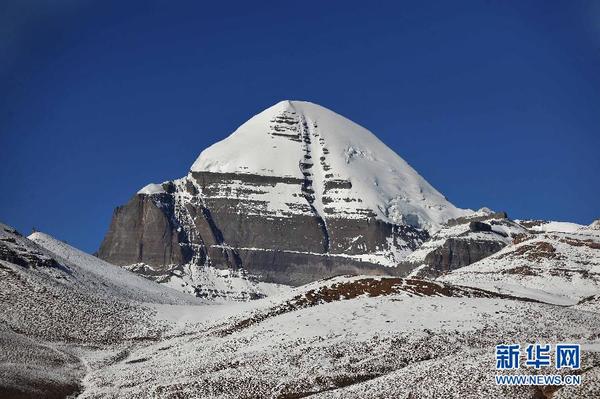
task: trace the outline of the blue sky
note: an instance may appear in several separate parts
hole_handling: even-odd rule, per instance
[[[98,248],[115,207],[126,202],[143,185],[184,176],[201,150],[221,139],[254,114],[282,99],[299,99],[320,103],[368,128],[405,159],[458,207],[505,209],[513,218],[539,218],[589,223],[600,216],[600,155],[600,2],[592,1],[354,2],[350,1],[254,2],[189,2],[145,1],[113,2],[8,0],[0,5],[0,138],[0,220],[28,233],[33,226],[92,253]]]

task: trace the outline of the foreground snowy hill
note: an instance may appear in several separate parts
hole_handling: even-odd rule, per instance
[[[117,394],[124,398],[147,397],[294,398],[472,398],[491,397],[514,398],[542,398],[542,392],[558,391],[554,397],[593,398],[600,394],[600,349],[597,333],[600,323],[597,313],[522,300],[479,290],[414,279],[358,276],[337,278],[300,287],[287,294],[240,305],[224,305],[220,317],[197,316],[187,308],[162,306],[157,316],[159,320],[179,320],[171,335],[156,343],[143,343],[131,348],[118,360],[88,374],[83,398],[111,397]],[[572,341],[584,343],[584,385],[580,387],[501,387],[494,383],[494,345],[504,342]]]
[[[105,295],[113,299],[133,300],[138,302],[159,303],[196,303],[200,301],[173,290],[151,282],[146,279],[117,266],[108,263],[92,255],[88,254],[73,247],[44,233],[35,232],[27,238],[47,251],[48,255],[64,266],[68,273],[63,279],[74,285],[77,289],[86,289],[97,295]],[[21,240],[24,245],[28,245],[23,238]]]
[[[144,187],[125,205],[116,209],[109,229],[98,253],[102,259],[121,266],[142,265],[167,274],[174,270],[189,270],[182,265],[209,266],[219,269],[241,269],[263,281],[296,286],[323,278],[349,273],[405,275],[410,271],[399,262],[419,246],[447,220],[468,215],[471,211],[457,208],[402,159],[369,131],[337,113],[315,104],[301,101],[282,101],[254,116],[228,137],[203,151],[184,178]]]
[[[147,339],[158,336],[165,327],[151,320],[155,310],[143,302],[159,304],[199,304],[200,300],[159,285],[79,251],[44,234],[37,233],[32,237],[37,243],[22,236],[11,227],[0,223],[0,397],[34,397],[61,398],[80,390],[80,381],[87,372],[86,361],[74,350],[77,345],[99,345],[131,339]]]
[[[343,276],[316,282],[252,302],[211,304],[186,294],[182,294],[97,259],[40,232],[27,239],[8,226],[1,225],[0,244],[0,397],[63,398],[70,394],[82,398],[296,398],[300,397],[335,398],[541,398],[553,391],[553,398],[597,398],[600,394],[600,304],[598,291],[573,306],[558,306],[502,293],[413,278],[358,276]],[[505,387],[494,384],[494,345],[509,342],[576,342],[582,345],[582,386]],[[520,369],[525,373],[534,373],[534,369]]]

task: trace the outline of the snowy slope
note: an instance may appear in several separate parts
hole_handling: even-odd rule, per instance
[[[530,297],[547,302],[568,305],[572,305],[589,296],[600,294],[600,237],[578,229],[576,233],[567,233],[555,232],[538,234],[514,245],[509,246],[489,257],[441,277],[437,280],[451,283],[481,288],[514,295]]]
[[[517,223],[519,223],[528,229],[533,232],[552,232],[573,233],[583,228],[585,228],[588,226],[581,225],[576,223],[560,221],[534,220],[516,220]]]
[[[126,271],[115,275],[112,265],[103,264],[49,236],[37,234],[31,237],[54,252],[0,225],[0,298],[0,395],[24,393],[37,398],[51,389],[65,395],[77,393],[79,398],[201,397],[212,398],[295,398],[309,396],[319,398],[462,398],[499,397],[508,398],[539,397],[536,388],[500,387],[494,383],[494,345],[503,342],[581,342],[584,385],[561,388],[556,397],[598,397],[600,393],[600,359],[598,333],[600,326],[596,296],[571,307],[556,306],[487,291],[428,280],[365,276],[342,276],[312,283],[256,301],[207,305],[189,296],[190,304],[177,300],[161,302],[147,281],[132,279]],[[139,303],[143,298],[157,299],[153,304]],[[536,373],[534,369],[522,368],[522,373]]]
[[[35,242],[23,236],[9,226],[0,223],[0,397],[14,398],[63,398],[82,390],[81,381],[89,370],[89,365],[78,352],[79,345],[99,346],[129,340],[156,339],[164,329],[164,325],[153,320],[154,309],[146,303],[180,305],[201,304],[200,300],[148,281],[118,267],[108,264],[41,233],[31,235]]]
[[[233,134],[203,151],[191,167],[192,172],[238,173],[303,178],[303,165],[307,162],[305,155],[310,154],[309,166],[316,198],[315,207],[322,214],[326,204],[322,200],[327,181],[350,181],[352,196],[362,201],[343,201],[336,213],[347,215],[359,208],[367,208],[374,212],[380,219],[398,224],[409,224],[428,229],[437,229],[445,220],[469,214],[467,210],[458,209],[418,174],[414,169],[369,131],[349,120],[323,107],[309,102],[297,101],[282,101],[258,114],[238,128]],[[313,138],[308,145],[302,139],[305,134]],[[277,131],[273,128],[277,122]]]
[[[415,269],[411,275],[416,276],[436,276],[441,270],[435,270],[429,259],[435,252],[440,250],[447,246],[450,240],[461,241],[465,243],[465,246],[478,247],[486,247],[486,245],[491,247],[490,251],[496,251],[507,245],[511,244],[514,237],[527,234],[527,230],[518,224],[507,218],[498,216],[491,212],[487,215],[483,215],[479,212],[464,218],[463,222],[450,225],[445,225],[438,231],[427,241],[404,259],[403,261],[411,263],[415,265]],[[481,231],[472,229],[469,222],[473,220],[484,221],[484,223],[490,227],[490,231]],[[461,255],[456,253],[452,253],[447,256],[449,257]],[[481,254],[484,256],[491,254],[490,252]],[[480,259],[470,260],[473,262]]]
[[[246,304],[226,305],[194,320],[192,312],[177,321],[177,332],[157,343],[147,343],[130,347],[125,356],[90,371],[82,398],[110,397],[116,394],[123,398],[147,397],[294,398],[298,397],[381,398],[468,398],[495,397],[512,398],[535,397],[535,387],[513,388],[499,387],[493,382],[494,366],[494,345],[500,342],[591,342],[590,349],[595,347],[600,320],[596,314],[575,309],[504,298],[432,282],[363,276],[328,280],[297,288],[286,294]],[[589,380],[580,388],[563,388],[565,394],[575,391],[592,398],[600,392],[600,385],[593,383],[600,357],[592,350],[584,349],[583,360]],[[533,369],[522,368],[523,373],[535,373]]]
[[[138,264],[125,267],[126,269],[178,291],[214,302],[243,301],[254,300],[288,291],[291,287],[285,285],[263,282],[250,275],[243,270],[219,269],[209,266],[203,266],[191,264],[182,265],[166,271],[156,271],[147,265]]]
[[[71,272],[71,276],[75,278],[78,284],[87,285],[89,289],[115,297],[141,302],[162,303],[200,303],[200,301],[187,295],[182,294],[174,290],[148,280],[122,268],[108,263],[73,247],[44,233],[36,232],[27,237],[32,241],[49,252],[53,258],[57,259],[62,264],[67,266]]]

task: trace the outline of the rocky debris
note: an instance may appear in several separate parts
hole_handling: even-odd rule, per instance
[[[548,221],[542,220],[518,220],[519,224],[526,228],[530,229],[541,226],[548,223]]]
[[[57,268],[61,266],[57,261],[38,252],[25,250],[24,248],[18,245],[7,245],[10,244],[17,244],[11,237],[6,239],[0,238],[0,260],[15,264],[24,267],[31,267],[36,268],[40,267]]]
[[[25,268],[31,267],[34,268],[42,267],[53,268],[58,268],[62,266],[53,258],[43,253],[33,244],[29,247],[22,243],[26,241],[20,233],[11,227],[0,223],[1,232],[0,233],[0,259],[9,263],[15,264]]]
[[[551,243],[543,241],[537,241],[530,244],[522,245],[517,248],[512,252],[507,252],[502,254],[498,256],[498,259],[502,259],[506,257],[511,257],[520,256],[530,261],[538,261],[544,258],[547,259],[553,259],[557,258],[560,259],[560,254],[557,254],[556,249]]]
[[[594,239],[583,239],[579,238],[575,239],[570,237],[566,237],[561,239],[561,242],[574,246],[585,246],[590,248],[591,249],[600,249],[600,243],[597,241],[592,240]]]

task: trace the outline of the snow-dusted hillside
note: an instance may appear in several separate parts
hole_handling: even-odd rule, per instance
[[[202,172],[248,174],[283,177],[304,178],[308,172],[312,178],[312,188],[314,192],[314,206],[322,216],[326,210],[333,215],[347,216],[360,215],[367,209],[383,220],[397,224],[410,224],[430,230],[435,230],[448,219],[466,215],[469,211],[458,209],[416,172],[413,168],[369,131],[335,112],[310,102],[285,100],[280,102],[251,118],[228,137],[203,151],[191,167],[191,172]],[[352,187],[342,190],[327,190],[327,186],[338,181],[350,182]],[[280,201],[273,192],[270,200],[276,202]],[[309,136],[312,140],[306,140],[304,136]]]
[[[67,279],[72,279],[72,283],[83,289],[87,289],[96,294],[103,294],[115,299],[119,298],[138,302],[157,303],[193,303],[198,302],[194,298],[180,293],[174,290],[152,282],[122,268],[108,263],[96,257],[81,251],[44,233],[36,232],[27,237],[32,241],[48,252],[50,256],[69,269]]]
[[[479,398],[483,397],[538,398],[541,392],[556,391],[553,398],[594,398],[600,396],[600,327],[598,291],[572,306],[558,306],[487,290],[413,278],[361,276],[342,276],[315,282],[250,302],[209,303],[172,290],[94,258],[44,234],[35,233],[30,241],[7,226],[1,226],[0,254],[0,397],[23,396],[27,397],[132,398],[146,397],[163,398],[301,398]],[[554,387],[501,387],[494,383],[494,348],[497,343],[574,342],[583,344],[582,373],[584,383],[580,386]],[[587,252],[594,241],[564,233],[558,240],[577,249],[568,255],[577,260],[597,255]],[[542,236],[506,248],[537,242]],[[566,257],[567,249],[560,247],[556,252]],[[536,373],[532,368],[523,368],[522,373]]]
[[[465,217],[454,219],[444,226],[427,241],[404,259],[403,261],[414,266],[411,276],[434,278],[440,275],[465,266],[490,256],[504,247],[513,243],[514,239],[525,236],[529,234],[525,228],[508,218],[504,212],[493,212],[486,208]]]
[[[219,269],[209,266],[200,266],[192,264],[186,264],[167,271],[155,270],[147,265],[140,264],[127,266],[125,268],[160,284],[184,293],[215,302],[232,301],[243,301],[254,300],[288,291],[291,287],[285,285],[263,282],[248,274],[243,270]]]
[[[2,300],[0,311],[4,325],[14,331],[26,333],[30,336],[71,340],[98,340],[105,336],[128,334],[127,327],[121,331],[114,329],[125,322],[122,317],[132,317],[133,320],[146,317],[152,312],[147,303],[180,305],[201,304],[201,300],[147,280],[117,266],[111,265],[42,233],[34,233],[31,240],[21,235],[9,226],[0,225],[0,270],[1,276],[0,293]]]
[[[325,398],[473,398],[490,397],[514,398],[535,397],[546,387],[499,387],[494,382],[494,345],[503,342],[575,341],[584,343],[585,386],[560,388],[557,397],[593,397],[600,394],[599,374],[598,331],[600,320],[596,314],[585,311],[503,297],[490,293],[421,280],[358,276],[337,278],[310,284],[282,295],[244,304],[224,305],[221,311],[199,316],[182,307],[162,306],[157,316],[159,320],[176,320],[174,333],[159,343],[140,344],[130,348],[123,357],[87,374],[83,398],[109,397],[117,393],[123,398],[150,397],[290,398],[304,397]],[[533,369],[523,369],[523,373],[533,373]]]
[[[538,299],[543,301],[561,304],[575,304],[586,297],[600,293],[600,235],[596,235],[585,229],[578,229],[571,233],[557,231],[533,235],[478,262],[452,272],[438,279],[442,281]]]
[[[157,339],[166,326],[153,320],[154,309],[147,303],[178,305],[201,304],[200,300],[148,281],[134,274],[83,253],[44,234],[37,233],[32,237],[37,243],[21,235],[9,226],[0,223],[0,397],[37,398],[62,398],[81,391],[81,380],[90,369],[77,348],[88,345],[99,346],[130,340]]]

